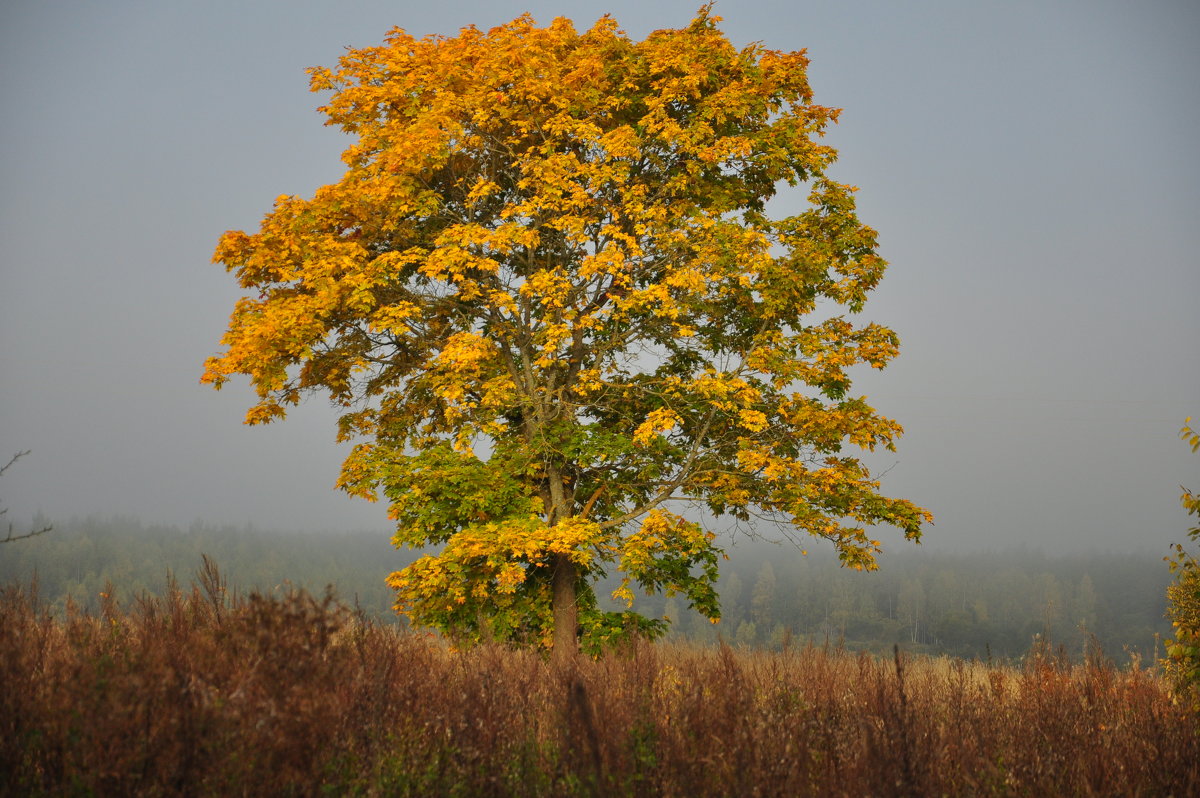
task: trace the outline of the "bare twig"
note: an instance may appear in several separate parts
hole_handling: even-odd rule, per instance
[[[34,537],[53,530],[51,525],[19,535],[14,533],[14,527],[11,522],[8,526],[7,534],[4,538],[0,538],[0,544],[13,542]],[[0,477],[15,463],[22,457],[29,454],[29,450],[16,452],[3,467],[0,467]],[[7,513],[8,508],[0,508],[0,517]]]

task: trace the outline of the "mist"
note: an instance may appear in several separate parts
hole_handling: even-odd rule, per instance
[[[890,270],[863,313],[900,333],[902,355],[882,373],[861,373],[854,390],[907,429],[896,452],[868,455],[888,494],[911,499],[936,514],[923,545],[936,552],[996,550],[1025,545],[1052,551],[1161,551],[1185,536],[1178,485],[1200,483],[1200,462],[1177,437],[1186,416],[1199,416],[1200,266],[1192,239],[1200,210],[1199,128],[1200,9],[1190,3],[1079,2],[1054,4],[988,2],[717,4],[732,41],[809,52],[816,102],[846,109],[830,140],[842,152],[833,177],[858,186],[860,218],[877,229]],[[285,530],[388,529],[384,506],[346,498],[333,487],[346,447],[335,444],[335,411],[315,398],[267,428],[240,425],[253,396],[244,380],[217,392],[199,384],[203,360],[216,352],[239,289],[210,256],[224,229],[253,229],[279,193],[306,195],[341,175],[340,152],[351,140],[324,126],[303,68],[334,63],[345,47],[376,44],[394,24],[419,35],[501,24],[528,10],[543,24],[562,14],[584,29],[607,10],[633,37],[689,23],[697,3],[489,3],[253,3],[46,2],[6,5],[0,13],[3,120],[0,127],[0,457],[32,449],[0,482],[0,497],[12,520],[122,514],[184,527],[195,520]],[[804,201],[799,191],[774,201],[782,213]],[[898,533],[883,531],[887,550],[906,548]]]

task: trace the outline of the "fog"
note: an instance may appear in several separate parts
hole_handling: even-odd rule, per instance
[[[896,454],[871,455],[887,493],[916,500],[937,516],[924,545],[939,551],[1031,545],[1060,550],[1162,551],[1185,534],[1178,485],[1200,485],[1200,460],[1176,437],[1186,415],[1200,417],[1200,268],[1193,239],[1200,216],[1200,92],[1200,8],[1191,2],[846,2],[776,3],[718,3],[732,41],[809,51],[816,102],[846,109],[830,139],[842,152],[833,177],[858,186],[862,220],[878,229],[890,271],[863,314],[899,332],[902,356],[883,373],[863,373],[855,388],[907,429]],[[281,192],[306,196],[341,174],[340,152],[351,140],[323,126],[303,68],[334,63],[345,47],[378,44],[393,24],[419,35],[501,24],[528,10],[543,24],[562,14],[584,29],[606,10],[633,36],[688,24],[699,2],[548,3],[60,2],[6,3],[0,11],[0,347],[0,456],[33,450],[0,480],[0,499],[18,525],[40,512],[52,518],[115,513],[184,526],[195,519],[278,529],[387,528],[383,507],[344,497],[332,488],[345,449],[334,445],[334,413],[318,398],[268,428],[240,426],[253,395],[243,380],[216,392],[198,384],[204,358],[214,353],[239,290],[210,254],[224,229],[253,229]],[[799,207],[800,195],[785,195],[775,208]],[[883,532],[885,547],[904,547],[897,533]]]

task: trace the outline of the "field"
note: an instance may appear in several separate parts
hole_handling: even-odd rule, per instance
[[[555,667],[534,653],[490,646],[459,651],[437,639],[364,620],[332,600],[296,591],[274,595],[229,596],[213,569],[197,587],[144,597],[124,608],[109,599],[96,614],[74,610],[58,616],[39,605],[34,590],[9,587],[0,596],[0,778],[5,795],[555,795],[640,796],[847,795],[1200,795],[1200,737],[1197,717],[1174,705],[1154,669],[1115,667],[1098,656],[1080,665],[1037,651],[1021,667],[939,658],[877,658],[810,646],[767,652],[731,648],[641,644],[569,667]]]

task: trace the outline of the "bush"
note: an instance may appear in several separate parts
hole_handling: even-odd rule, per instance
[[[1167,588],[1168,612],[1175,634],[1166,644],[1167,657],[1163,662],[1164,669],[1171,681],[1180,700],[1200,713],[1200,563],[1177,543],[1174,558],[1167,558],[1176,581]],[[1200,515],[1200,496],[1184,488],[1181,497],[1181,503],[1189,515]],[[1185,423],[1179,436],[1189,443],[1193,452],[1200,450],[1200,435]],[[1200,525],[1188,531],[1189,538],[1194,542],[1200,541]]]

